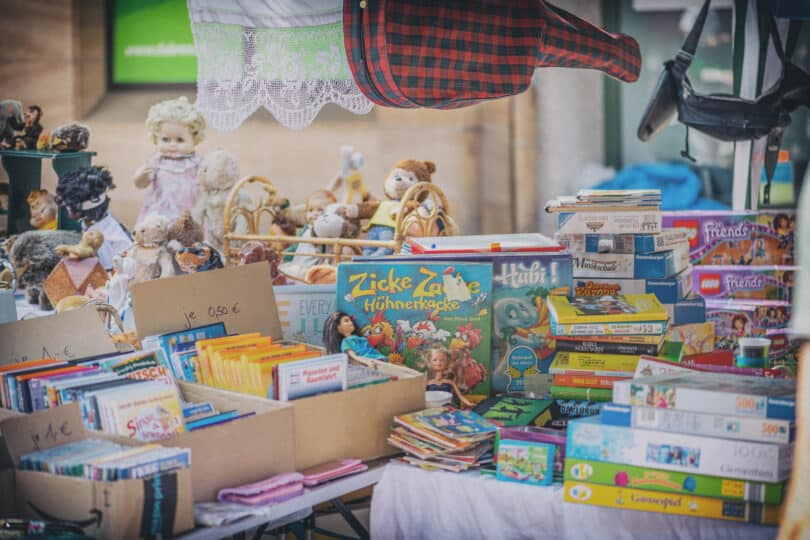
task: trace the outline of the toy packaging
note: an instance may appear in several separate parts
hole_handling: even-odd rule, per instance
[[[686,297],[692,290],[692,275],[693,269],[690,267],[673,277],[662,279],[636,279],[603,277],[599,278],[579,278],[574,280],[574,296],[583,296],[626,295],[637,294],[655,294],[661,303],[674,303]]]
[[[684,244],[673,250],[647,254],[586,253],[582,252],[572,252],[575,278],[600,278],[604,277],[621,278],[635,278],[666,279],[682,272],[689,266],[688,245]]]
[[[692,495],[771,504],[780,504],[786,491],[784,482],[770,483],[751,481],[742,481],[695,474],[579,459],[569,457],[565,463],[565,480],[648,490],[671,493],[680,493]]]
[[[797,267],[793,266],[697,266],[692,271],[693,290],[705,298],[730,299],[746,299],[788,301],[792,300],[794,277]]]
[[[552,484],[555,451],[557,447],[553,444],[527,441],[507,440],[501,440],[498,445],[496,478],[500,480],[523,483],[534,485],[548,485]]]
[[[770,301],[765,300],[745,302],[741,301],[715,300],[711,299],[706,301],[706,319],[714,324],[715,338],[715,349],[736,350],[738,338],[748,336],[764,336],[768,330],[784,328],[790,319],[791,311],[790,302]]]
[[[664,229],[660,234],[592,234],[570,235],[556,235],[555,239],[562,245],[573,252],[631,254],[647,254],[673,250],[684,245],[688,245],[688,229]]]
[[[796,265],[794,249],[796,221],[796,210],[770,210],[768,211],[759,211],[756,216],[755,223],[756,231],[752,254],[752,265]]]
[[[792,455],[792,445],[730,440],[647,429],[633,428],[603,424],[598,416],[574,420],[568,423],[567,458],[574,458],[699,474],[765,482],[778,482],[790,477]]]

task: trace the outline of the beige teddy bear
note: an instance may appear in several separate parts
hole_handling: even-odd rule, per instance
[[[223,250],[223,239],[225,226],[224,219],[225,206],[231,190],[240,177],[237,161],[233,155],[223,150],[217,150],[207,155],[201,164],[197,174],[199,193],[197,201],[192,211],[192,216],[195,221],[203,226],[204,240],[220,252]],[[250,198],[241,193],[235,203],[236,207],[242,206],[247,207],[250,203]],[[237,228],[237,232],[246,232],[246,227]]]
[[[127,252],[126,258],[135,262],[134,276],[130,283],[132,284],[175,275],[172,255],[167,246],[169,231],[169,221],[163,216],[156,214],[148,214],[133,230],[134,244]]]

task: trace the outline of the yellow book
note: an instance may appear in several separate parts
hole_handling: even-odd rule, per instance
[[[255,333],[243,334],[239,335],[199,340],[196,342],[195,346],[198,356],[200,383],[211,386],[213,378],[210,362],[207,352],[208,347],[214,345],[239,344],[248,339],[261,337],[261,333]]]
[[[255,351],[245,352],[241,354],[241,362],[244,367],[243,374],[247,380],[242,381],[242,388],[249,393],[261,396],[265,395],[261,386],[260,379],[260,367],[263,363],[286,356],[292,353],[304,352],[308,349],[304,344],[290,346],[280,346],[271,350]]]
[[[220,376],[219,387],[235,391],[242,391],[243,383],[245,379],[241,373],[243,369],[242,358],[245,354],[261,354],[281,349],[283,345],[272,343],[271,338],[265,338],[271,341],[263,344],[259,342],[254,345],[230,349],[221,350],[214,353],[214,364],[220,367]]]
[[[211,366],[213,381],[213,386],[226,389],[230,388],[231,375],[229,372],[230,367],[229,362],[223,359],[222,354],[231,351],[236,351],[255,350],[272,345],[272,338],[266,337],[260,337],[258,338],[252,338],[243,342],[237,342],[221,346],[215,344],[210,345],[206,348]]]
[[[636,355],[610,354],[566,352],[557,352],[551,365],[550,368],[562,370],[583,371],[602,371],[635,372],[640,357]]]
[[[638,489],[586,483],[574,481],[566,481],[564,485],[564,498],[566,502],[679,515],[701,517],[768,525],[778,525],[782,514],[782,505],[768,505],[685,494],[663,493]]]
[[[604,323],[619,322],[640,322],[667,321],[668,315],[664,307],[654,294],[636,294],[634,295],[608,295],[596,297],[573,297],[549,295],[547,302],[552,321],[558,324]]]

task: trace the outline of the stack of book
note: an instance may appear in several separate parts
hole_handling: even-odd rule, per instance
[[[404,451],[406,455],[396,460],[404,463],[429,469],[438,469],[456,472],[478,467],[492,462],[492,449],[497,426],[473,412],[444,407],[425,410],[394,417],[395,425],[388,439],[389,444]]]
[[[790,475],[795,427],[796,381],[712,373],[690,372],[660,375],[619,382],[614,385],[614,403],[604,405],[600,417],[579,419],[569,423],[565,467],[565,500],[569,502],[767,524],[777,524]]]
[[[611,402],[614,383],[633,378],[640,354],[663,355],[678,360],[680,346],[671,342],[665,349],[664,344],[668,314],[654,294],[634,295],[606,295],[598,297],[578,296],[572,298],[561,296],[548,298],[551,333],[556,341],[557,352],[549,370],[555,379],[551,391],[551,398],[596,402]]]

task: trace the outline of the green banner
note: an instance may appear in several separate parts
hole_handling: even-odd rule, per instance
[[[196,83],[197,64],[186,0],[114,0],[112,38],[113,43],[112,80],[113,84]]]

